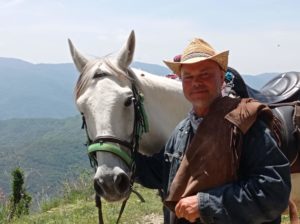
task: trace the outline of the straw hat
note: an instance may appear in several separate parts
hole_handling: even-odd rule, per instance
[[[164,60],[164,63],[176,74],[180,76],[180,71],[182,63],[183,64],[192,64],[207,60],[212,60],[219,64],[222,69],[222,70],[226,71],[227,69],[229,51],[224,51],[219,53],[214,50],[214,48],[202,39],[198,38],[195,38],[186,48],[183,53],[181,57],[180,61],[176,62],[177,61],[168,61]]]

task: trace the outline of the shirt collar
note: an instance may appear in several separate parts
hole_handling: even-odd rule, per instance
[[[201,117],[197,116],[193,108],[188,114],[189,118],[191,122],[192,130],[193,128],[193,133],[196,133],[196,131],[199,125],[203,119],[203,117]]]

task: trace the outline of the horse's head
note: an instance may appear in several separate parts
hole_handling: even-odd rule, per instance
[[[91,161],[95,166],[96,172],[94,178],[94,186],[97,194],[109,201],[118,201],[127,198],[130,192],[131,184],[133,147],[136,143],[136,130],[139,123],[136,119],[137,115],[136,106],[139,97],[136,86],[134,83],[134,73],[128,68],[132,61],[135,47],[135,39],[134,32],[131,33],[126,43],[116,56],[111,55],[103,58],[89,60],[82,55],[69,40],[70,50],[75,64],[80,74],[79,78],[76,85],[75,94],[77,108],[83,116],[88,136],[88,149]]]

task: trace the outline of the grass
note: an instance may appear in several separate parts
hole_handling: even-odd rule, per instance
[[[69,181],[64,184],[63,188],[63,192],[61,196],[41,202],[40,211],[33,214],[23,216],[20,218],[16,218],[8,224],[83,224],[98,223],[98,211],[95,206],[94,197],[93,198],[94,192],[89,173],[82,173],[78,179],[73,182]],[[128,201],[121,219],[120,223],[129,224],[151,223],[156,224],[162,223],[162,205],[156,191],[144,188],[137,184],[134,185],[135,190],[142,194],[142,195],[146,201],[145,203],[141,202],[135,194],[132,194]],[[121,203],[108,203],[103,200],[102,206],[104,222],[106,224],[115,224],[121,207]],[[4,219],[5,213],[5,207],[0,202],[0,223],[7,224]],[[282,223],[285,224],[289,223],[289,218],[286,214],[282,219]],[[145,217],[150,217],[152,222],[146,220]],[[153,221],[153,218],[157,218],[157,217],[161,219]]]
[[[16,218],[8,224],[83,224],[98,223],[98,211],[95,205],[93,188],[89,173],[82,173],[78,179],[73,182],[69,181],[64,184],[63,188],[62,195],[58,197],[42,201],[40,207],[40,211],[30,215],[25,215],[20,218]],[[146,201],[145,203],[141,202],[135,194],[132,194],[128,201],[121,219],[121,223],[125,224],[126,223],[130,224],[135,223],[145,223],[144,216],[162,216],[162,207],[159,196],[158,196],[156,191],[144,188],[137,184],[135,184],[134,189],[142,194],[142,195]],[[121,206],[121,203],[107,203],[106,201],[102,200],[103,217],[105,224],[116,223]],[[3,224],[9,223],[3,219],[2,219]],[[0,211],[0,224],[1,222],[1,213]]]
[[[72,224],[83,224],[98,223],[98,212],[92,197],[83,199],[83,198],[72,199],[72,202],[67,202],[56,200],[52,203],[43,208],[43,212],[31,215],[24,216],[20,219],[13,220],[12,224]],[[121,223],[143,223],[143,216],[153,214],[161,215],[161,211],[160,200],[155,191],[143,188],[138,185],[134,188],[141,193],[146,201],[145,203],[140,202],[136,195],[132,194],[128,202],[121,219]],[[103,200],[103,216],[105,223],[115,223],[118,216],[121,205],[121,203],[108,203]],[[51,208],[47,210],[46,207]]]

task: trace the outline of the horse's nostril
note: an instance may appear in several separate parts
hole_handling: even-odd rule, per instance
[[[114,180],[116,189],[119,193],[123,193],[127,191],[128,191],[130,183],[129,178],[125,173],[120,173],[116,175],[115,174]]]

